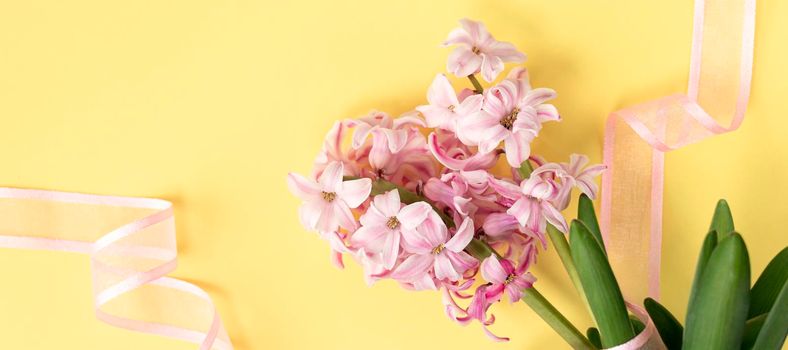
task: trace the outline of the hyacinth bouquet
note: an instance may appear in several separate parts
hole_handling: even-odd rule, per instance
[[[497,41],[480,22],[461,20],[461,27],[451,31],[443,45],[456,46],[448,58],[447,69],[452,75],[469,79],[471,87],[457,92],[444,74],[437,74],[427,92],[427,103],[397,118],[375,111],[362,118],[336,122],[326,137],[311,178],[289,173],[287,182],[291,191],[304,201],[298,212],[302,224],[329,242],[333,262],[341,267],[344,255],[354,258],[364,269],[368,284],[383,279],[393,279],[409,290],[440,290],[448,318],[463,324],[479,320],[488,336],[496,340],[508,340],[487,330],[496,318],[488,312],[492,305],[504,299],[514,302],[523,299],[561,333],[571,332],[578,342],[582,337],[533,286],[536,279],[528,270],[536,260],[539,245],[546,249],[548,235],[562,235],[569,232],[567,221],[560,212],[568,206],[573,187],[592,199],[598,194],[595,179],[605,168],[600,165],[587,166],[588,158],[582,155],[572,155],[568,162],[552,163],[532,154],[530,146],[545,123],[561,121],[557,108],[548,102],[557,96],[552,89],[531,87],[526,68],[515,67],[499,82],[485,89],[476,76],[491,84],[503,73],[505,63],[523,63],[526,56],[508,42]],[[512,170],[502,176],[491,172],[498,162],[506,162]],[[460,299],[470,299],[466,306],[460,306]],[[351,144],[344,146],[348,136]]]
[[[330,243],[332,262],[343,268],[343,256],[350,256],[362,266],[368,285],[382,279],[393,279],[408,290],[436,290],[442,293],[443,308],[450,319],[464,325],[477,320],[491,339],[508,341],[487,329],[495,322],[490,306],[505,299],[514,302],[523,300],[574,349],[594,349],[624,346],[620,349],[702,349],[712,343],[717,348],[773,349],[782,346],[788,326],[788,248],[778,255],[750,292],[748,255],[741,237],[734,233],[728,205],[721,201],[699,260],[685,329],[667,309],[651,298],[644,302],[645,310],[626,303],[610,266],[592,201],[598,193],[596,179],[606,168],[601,165],[589,165],[587,156],[572,154],[567,162],[549,162],[531,152],[531,144],[546,122],[561,121],[557,108],[548,102],[557,96],[552,89],[531,87],[525,67],[514,67],[498,82],[506,63],[523,63],[526,57],[511,44],[495,40],[480,22],[461,20],[461,27],[451,31],[443,46],[456,46],[448,57],[447,70],[456,77],[467,78],[472,88],[455,89],[444,74],[437,74],[427,92],[427,103],[396,118],[375,110],[365,117],[336,122],[327,135],[311,177],[290,173],[286,181],[292,193],[304,201],[298,212],[302,224]],[[547,249],[549,240],[596,324],[582,334],[533,286],[537,279],[529,271],[540,249]],[[577,219],[570,222],[560,213],[567,208],[574,188],[580,191]],[[494,172],[502,162],[512,170]],[[757,312],[748,306],[752,301],[759,305]],[[492,85],[485,89],[477,76]],[[639,346],[636,337],[649,339]]]

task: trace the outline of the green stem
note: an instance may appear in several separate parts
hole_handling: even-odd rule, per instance
[[[484,90],[482,86],[475,76],[475,75],[472,74],[467,77],[470,81],[474,87],[475,90],[474,90],[477,94],[481,94],[483,91]]]
[[[522,180],[523,179],[528,179],[533,171],[534,170],[533,166],[530,162],[530,160],[526,159],[517,170]]]
[[[522,298],[525,303],[550,326],[574,349],[596,349],[585,336],[581,333],[537,290],[534,287],[525,289]]]
[[[587,299],[578,273],[572,258],[569,245],[564,234],[552,225],[548,224],[547,227],[547,233],[556,251],[576,290],[580,296],[592,318],[594,317]]]

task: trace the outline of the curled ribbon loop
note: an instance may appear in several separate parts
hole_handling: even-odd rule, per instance
[[[601,222],[610,259],[625,295],[631,300],[643,300],[647,295],[658,299],[662,232],[664,153],[702,140],[709,137],[736,130],[741,126],[749,97],[752,69],[755,20],[755,0],[696,0],[695,7],[693,40],[688,92],[664,97],[614,112],[608,118],[605,131],[604,162],[609,170],[603,175],[602,208]],[[711,115],[730,116],[729,126],[725,127]]]
[[[178,339],[198,344],[201,350],[232,350],[232,345],[209,295],[193,284],[165,276],[175,269],[177,255],[174,219],[171,202],[154,199],[104,196],[35,190],[0,188],[0,247],[63,251],[90,255],[92,269],[95,311],[97,318],[110,325],[135,331]]]

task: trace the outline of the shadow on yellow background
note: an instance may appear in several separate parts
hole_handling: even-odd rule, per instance
[[[688,73],[692,9],[691,2],[560,1],[234,1],[21,1],[0,3],[0,185],[164,198],[175,202],[181,260],[176,275],[204,286],[215,299],[238,349],[415,349],[443,347],[461,349],[526,349],[565,348],[558,337],[522,304],[495,306],[496,333],[513,337],[508,344],[490,343],[477,324],[462,328],[445,318],[437,292],[408,293],[389,281],[368,289],[352,261],[344,272],[330,265],[327,245],[297,223],[297,200],[285,189],[286,172],[308,173],[324,134],[336,119],[361,115],[374,108],[398,115],[425,101],[426,90],[435,74],[444,71],[447,49],[437,47],[462,16],[483,20],[497,38],[512,42],[529,55],[528,65],[534,85],[556,88],[564,122],[546,126],[534,149],[551,160],[564,160],[572,152],[585,153],[600,163],[603,122],[607,113],[631,103],[684,90]],[[747,119],[740,130],[678,151],[667,156],[663,282],[664,303],[682,318],[696,256],[717,198],[729,199],[739,228],[748,241],[754,271],[759,271],[788,240],[780,224],[788,208],[788,143],[786,46],[788,3],[772,0],[758,3],[753,93]],[[5,349],[194,349],[192,345],[124,331],[104,325],[93,317],[88,260],[81,255],[0,249],[0,325]],[[541,291],[583,329],[591,324],[552,250],[541,253],[536,273]]]

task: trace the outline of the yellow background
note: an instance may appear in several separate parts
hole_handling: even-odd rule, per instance
[[[424,1],[5,1],[0,2],[0,185],[164,198],[175,202],[181,263],[175,275],[201,284],[213,296],[238,349],[414,349],[442,347],[462,349],[524,349],[563,348],[558,337],[522,304],[494,306],[498,321],[493,331],[514,338],[509,344],[490,343],[476,324],[463,328],[445,319],[437,292],[410,293],[389,282],[366,288],[359,269],[350,260],[346,271],[337,270],[329,263],[327,244],[299,226],[296,213],[298,202],[285,188],[286,172],[308,173],[323,136],[335,119],[361,115],[374,108],[398,115],[425,101],[426,89],[436,73],[443,71],[449,50],[437,47],[462,16],[483,20],[497,38],[512,42],[528,54],[533,84],[557,89],[564,122],[546,126],[535,147],[536,152],[559,162],[575,151],[601,162],[602,125],[607,113],[623,106],[684,89],[688,71],[692,13],[691,1],[492,1],[470,0]],[[747,119],[740,130],[667,155],[663,285],[664,303],[682,317],[696,255],[717,197],[730,200],[738,226],[748,241],[754,271],[759,271],[788,240],[781,224],[788,209],[788,123],[787,2],[774,0],[758,3],[754,87]],[[72,254],[0,249],[0,326],[4,349],[194,349],[192,345],[112,328],[97,321],[92,314],[88,258]],[[552,250],[542,254],[536,272],[542,292],[583,329],[589,322]]]

